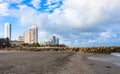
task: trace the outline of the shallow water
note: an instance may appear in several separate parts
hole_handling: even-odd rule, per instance
[[[115,56],[120,57],[120,53],[111,53],[111,55]]]
[[[100,55],[88,57],[88,59],[100,61],[109,62],[114,64],[120,66],[120,53],[111,53],[110,55],[108,54],[104,55]]]
[[[11,51],[5,50],[0,50],[0,53],[8,53],[17,52],[17,50],[9,50]]]

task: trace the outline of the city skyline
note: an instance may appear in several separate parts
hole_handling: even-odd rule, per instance
[[[118,0],[111,1],[107,0],[99,0],[101,1],[95,0],[90,1],[88,0],[17,0],[19,1],[13,0],[0,0],[0,38],[4,38],[4,25],[7,21],[8,22],[11,24],[12,24],[12,40],[15,39],[21,35],[25,32],[33,25],[37,25],[39,29],[38,30],[38,34],[39,42],[45,40],[47,40],[51,35],[55,35],[60,38],[62,44],[63,43],[64,43],[70,46],[119,46],[120,44],[120,35],[119,31],[120,23],[120,13],[119,8],[120,10],[120,4],[119,6],[120,1]]]
[[[11,41],[13,45],[15,43],[16,44],[29,43],[27,44],[39,43],[42,45],[48,45],[46,46],[51,45],[59,45],[59,38],[57,38],[57,37],[52,35],[47,41],[43,41],[39,42],[38,39],[39,39],[38,36],[38,27],[36,25],[32,25],[28,30],[29,31],[24,32],[23,35],[18,36],[15,40],[11,40],[11,33],[12,35],[11,31],[12,29],[10,28],[12,28],[10,23],[5,23],[5,35],[4,33],[5,37],[3,38],[9,38]],[[41,42],[42,42],[43,43],[41,43]]]

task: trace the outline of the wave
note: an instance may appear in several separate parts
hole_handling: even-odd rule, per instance
[[[120,57],[120,53],[111,53],[111,55],[115,56]]]

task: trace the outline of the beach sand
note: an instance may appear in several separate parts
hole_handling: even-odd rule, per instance
[[[111,63],[98,61],[90,60],[86,58],[89,56],[94,56],[94,55],[82,53],[63,52],[44,52],[46,51],[42,52],[20,51],[16,52],[6,53],[0,53],[0,74],[120,74],[120,67]]]

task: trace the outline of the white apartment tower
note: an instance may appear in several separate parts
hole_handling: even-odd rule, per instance
[[[11,41],[11,24],[9,23],[5,23],[5,38],[9,38]]]
[[[24,39],[25,43],[29,43],[30,44],[39,42],[38,41],[38,28],[36,26],[32,26],[29,30],[29,31],[24,33]]]
[[[29,32],[30,31],[24,33],[24,42],[26,43],[30,43],[29,39],[30,41],[29,36]]]
[[[30,36],[30,44],[35,43],[39,42],[38,41],[38,28],[36,26],[32,26],[29,30]]]

